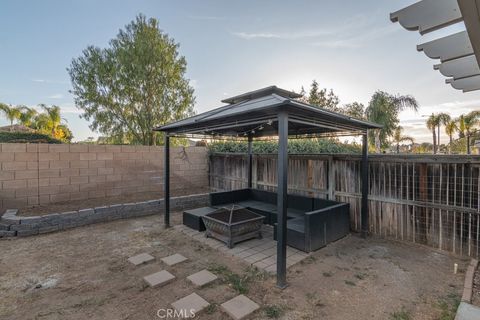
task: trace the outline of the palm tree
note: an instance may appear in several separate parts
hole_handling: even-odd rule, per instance
[[[62,119],[60,113],[60,107],[54,106],[49,107],[41,103],[40,107],[45,111],[41,113],[36,117],[36,125],[37,129],[47,132],[54,137],[58,137],[59,127],[61,124]]]
[[[22,124],[28,127],[32,127],[36,114],[37,116],[37,112],[35,109],[24,106],[23,105],[20,109],[21,113],[19,119]]]
[[[476,126],[480,123],[480,111],[473,111],[464,116],[464,124],[465,132],[467,140],[467,154],[471,154],[470,147],[470,139],[471,135],[477,130],[474,130]]]
[[[461,114],[457,121],[458,123],[459,138],[464,138],[465,136],[465,115]]]
[[[440,149],[440,145],[441,145],[440,139],[441,125],[447,126],[445,125],[452,120],[449,114],[447,113],[439,113],[437,114],[438,122],[437,132],[438,136],[437,140],[438,146],[438,150]]]
[[[449,146],[448,151],[449,149],[449,154],[451,154],[452,145],[453,141],[453,137],[454,133],[458,130],[457,122],[453,120],[450,120],[449,122],[445,124],[445,132],[449,137]]]
[[[418,110],[418,103],[414,97],[407,95],[392,95],[382,91],[376,91],[374,94],[366,110],[366,113],[368,120],[381,124],[384,128],[377,130],[373,130],[372,134],[375,142],[375,149],[378,154],[381,150],[382,144],[384,145],[387,141],[387,137],[392,136],[393,132],[398,126],[399,121],[398,116],[400,112],[406,109],[412,109],[416,111]]]
[[[21,112],[19,107],[15,107],[0,103],[0,111],[2,111],[7,119],[10,121],[10,131],[13,131],[13,125],[14,121],[19,119],[20,117]]]
[[[392,134],[393,141],[396,145],[396,150],[397,154],[400,153],[400,143],[407,141],[409,141],[413,144],[414,143],[414,139],[412,137],[408,136],[402,134],[403,128],[400,126],[398,126],[394,131],[393,136]]]
[[[436,154],[437,152],[437,137],[436,128],[440,126],[440,120],[437,115],[433,114],[427,119],[426,124],[427,128],[430,130],[431,130],[433,138],[433,154]]]

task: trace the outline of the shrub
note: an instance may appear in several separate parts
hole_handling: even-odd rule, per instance
[[[56,144],[60,144],[63,142],[53,138],[47,135],[38,133],[14,132],[7,132],[2,131],[0,134],[0,143],[43,143]]]
[[[329,139],[300,139],[298,140],[290,140],[288,143],[288,152],[291,154],[315,154],[326,153],[330,154],[335,153],[361,153],[361,146],[357,144],[353,144],[343,143],[337,140]],[[243,141],[230,141],[216,141],[208,145],[209,153],[246,153],[248,148],[247,142]],[[254,141],[252,148],[254,154],[266,154],[277,153],[278,149],[278,141],[261,141]]]

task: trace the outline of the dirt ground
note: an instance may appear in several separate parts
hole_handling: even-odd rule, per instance
[[[59,213],[104,206],[117,204],[138,202],[159,199],[163,197],[163,193],[151,192],[145,192],[141,193],[114,197],[88,199],[84,200],[72,200],[50,204],[32,206],[19,209],[18,216],[29,216],[44,215],[54,213]],[[207,188],[203,189],[197,189],[172,190],[171,197],[205,193],[209,191]]]
[[[469,260],[456,258],[424,247],[378,239],[363,240],[353,234],[316,252],[311,257],[289,269],[288,276],[289,286],[283,291],[275,288],[275,278],[248,267],[243,261],[225,255],[184,236],[174,229],[163,230],[161,215],[118,221],[33,237],[0,241],[0,319],[161,319],[156,315],[159,308],[168,308],[170,303],[195,291],[213,305],[198,315],[196,319],[229,319],[221,310],[220,304],[242,292],[262,306],[251,319],[378,319],[406,320],[411,319],[451,319],[462,290],[465,266]],[[161,288],[149,288],[143,282],[142,277],[165,268],[159,259],[176,252],[188,257],[188,261],[166,269],[178,277],[175,281]],[[204,268],[210,268],[222,278],[206,288],[194,289],[184,278]],[[150,253],[158,259],[154,262],[137,267],[129,264],[126,258],[142,252]],[[452,265],[459,262],[461,273],[454,275]],[[182,215],[173,214],[174,222],[179,223]]]
[[[472,304],[480,307],[480,271],[478,267],[477,266],[477,270],[475,271],[473,284],[472,295]]]

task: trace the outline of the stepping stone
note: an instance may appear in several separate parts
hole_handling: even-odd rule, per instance
[[[144,279],[151,287],[162,286],[163,286],[169,283],[175,279],[175,276],[165,270],[164,270],[144,277]]]
[[[201,287],[216,280],[218,277],[214,274],[205,269],[201,271],[191,275],[186,278],[197,287]]]
[[[251,314],[255,311],[261,307],[258,304],[248,298],[244,295],[240,295],[236,297],[222,304],[221,303],[221,308],[235,320],[239,320],[244,318]]]
[[[173,255],[165,257],[161,259],[164,263],[170,266],[180,263],[187,260],[187,258],[182,255],[177,253]]]
[[[146,263],[155,259],[154,257],[146,253],[141,253],[141,254],[128,258],[128,261],[137,266],[138,265]]]
[[[181,314],[186,318],[191,317],[195,317],[200,311],[209,306],[209,302],[208,302],[196,293],[193,293],[189,295],[176,301],[171,304],[176,311]]]

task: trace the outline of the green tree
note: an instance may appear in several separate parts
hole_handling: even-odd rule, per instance
[[[83,111],[82,117],[91,121],[91,129],[96,130],[107,136],[119,138],[133,144],[154,145],[158,140],[152,128],[193,115],[194,96],[193,89],[185,77],[186,69],[186,61],[183,56],[179,56],[177,43],[159,28],[158,21],[153,18],[147,20],[145,16],[139,15],[111,40],[108,47],[104,49],[92,46],[87,47],[81,56],[73,60],[69,69],[76,106]]]
[[[400,126],[398,126],[394,131],[392,137],[392,139],[396,146],[396,152],[397,154],[400,153],[400,144],[403,142],[409,141],[412,145],[414,143],[414,139],[412,137],[405,135],[403,135],[403,128]]]
[[[412,109],[416,111],[418,110],[418,103],[414,97],[407,95],[394,95],[381,91],[377,91],[373,95],[365,112],[368,120],[383,125],[383,129],[373,130],[370,131],[370,140],[374,141],[376,153],[380,153],[381,148],[388,146],[388,137],[392,136],[394,131],[398,127],[399,121],[399,113],[406,109]]]
[[[34,108],[30,108],[26,106],[22,106],[21,108],[20,106],[20,112],[21,112],[19,117],[20,123],[27,127],[32,127],[33,125],[33,123],[37,114],[37,112]]]
[[[432,132],[433,140],[433,154],[436,154],[437,152],[437,130],[436,132],[437,127],[440,127],[440,118],[436,115],[432,113],[432,115],[427,119],[426,124],[427,128]]]
[[[21,114],[21,109],[18,107],[11,106],[6,104],[0,103],[0,109],[6,118],[10,123],[11,128],[10,129],[12,132],[14,122],[20,118]]]
[[[347,104],[343,106],[342,114],[343,113],[353,118],[354,118],[362,120],[366,120],[365,107],[362,103],[354,102],[353,103]]]
[[[70,142],[73,137],[72,133],[66,124],[61,121],[66,122],[66,120],[61,117],[61,110],[59,106],[48,106],[44,104],[39,105],[44,111],[38,114],[34,119],[32,127],[42,133],[47,134],[55,138],[66,142]]]
[[[438,113],[437,115],[438,121],[437,132],[438,138],[437,136],[438,150],[440,149],[441,141],[441,136],[440,134],[442,125],[446,126],[451,120],[451,116],[447,113]]]
[[[449,122],[445,124],[445,132],[449,137],[449,145],[448,150],[450,155],[452,152],[452,150],[453,136],[458,129],[457,122],[453,120],[450,120]]]
[[[304,96],[301,100],[306,103],[335,112],[341,112],[341,109],[339,107],[339,99],[337,95],[330,88],[329,92],[326,88],[320,89],[318,82],[315,80],[313,80],[309,91],[308,96],[305,96],[305,91],[303,87],[301,92]]]
[[[44,111],[37,116],[35,122],[36,128],[49,134],[53,137],[55,137],[62,120],[60,112],[60,107],[56,106],[48,106],[41,104],[40,106]]]
[[[477,128],[480,123],[480,111],[472,111],[464,116],[463,119],[464,123],[465,135],[467,139],[467,154],[471,153],[470,139],[472,135],[477,129]]]

